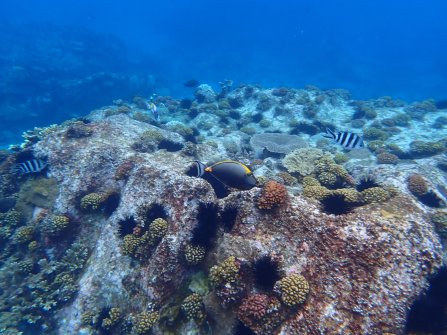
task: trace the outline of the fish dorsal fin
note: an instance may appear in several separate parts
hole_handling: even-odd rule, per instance
[[[207,172],[211,172],[213,167],[214,167],[223,163],[232,163],[240,165],[244,170],[247,175],[253,174],[252,173],[252,171],[244,164],[236,161],[230,160],[223,160],[225,161],[221,161],[214,164],[209,167],[211,170]]]

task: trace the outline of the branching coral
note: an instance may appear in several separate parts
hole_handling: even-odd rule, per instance
[[[227,306],[239,300],[242,296],[244,289],[244,285],[240,273],[240,262],[233,256],[231,256],[218,265],[213,266],[210,271],[209,276],[210,283],[214,288],[223,306]]]
[[[270,181],[266,183],[258,200],[258,208],[268,210],[279,207],[287,202],[288,198],[288,194],[287,190],[285,186],[275,181]]]
[[[302,176],[307,176],[313,174],[315,171],[315,162],[324,156],[323,150],[312,148],[300,148],[302,149],[297,149],[289,153],[282,161],[282,163],[286,168],[289,173],[296,173]]]
[[[51,236],[55,236],[62,232],[64,230],[69,226],[70,221],[68,217],[63,215],[52,215],[48,217],[47,217],[42,224],[42,228],[41,230],[42,232]]]

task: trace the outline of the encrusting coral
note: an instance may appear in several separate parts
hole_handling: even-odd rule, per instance
[[[284,315],[280,309],[280,301],[275,297],[262,294],[254,294],[244,299],[238,309],[238,317],[241,322],[257,334],[265,335],[274,333],[274,331],[279,325],[283,321]]]

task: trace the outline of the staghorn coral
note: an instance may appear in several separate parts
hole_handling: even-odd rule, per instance
[[[258,200],[257,204],[260,209],[268,210],[279,207],[286,203],[288,198],[288,194],[287,190],[285,186],[275,181],[268,181],[265,185]]]
[[[422,175],[418,174],[411,174],[407,179],[407,186],[411,193],[412,193],[416,196],[421,196],[427,193],[429,189],[428,187],[428,183],[424,177]]]
[[[278,281],[275,285],[274,290],[279,296],[281,300],[286,306],[291,307],[304,303],[306,299],[309,292],[309,285],[306,279],[302,275],[292,274]]]
[[[238,309],[237,313],[239,320],[241,320],[244,325],[248,327],[257,334],[266,335],[273,334],[275,330],[281,323],[283,319],[283,316],[280,309],[280,303],[277,298],[263,294],[254,294],[244,299]]]
[[[184,256],[187,263],[187,264],[192,265],[196,265],[203,261],[206,252],[204,246],[189,244],[185,246],[184,252]]]
[[[194,320],[199,324],[201,324],[205,319],[205,313],[202,298],[199,294],[195,293],[193,293],[183,300],[182,304],[181,305],[181,309],[184,314],[188,319],[192,319]]]
[[[136,334],[141,335],[145,335],[149,334],[151,330],[158,322],[160,318],[160,316],[158,312],[143,312],[139,314],[135,317],[135,319],[134,330]]]

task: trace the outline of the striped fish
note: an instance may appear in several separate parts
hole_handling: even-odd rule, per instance
[[[336,143],[342,146],[346,149],[350,150],[356,148],[360,148],[364,147],[364,145],[363,138],[359,135],[349,132],[335,132],[328,128],[326,128],[326,132],[325,137],[333,139]]]
[[[40,171],[44,170],[47,165],[48,164],[44,161],[39,159],[34,159],[20,163],[15,164],[12,170],[14,172],[23,173],[21,174],[35,173],[42,172]]]

